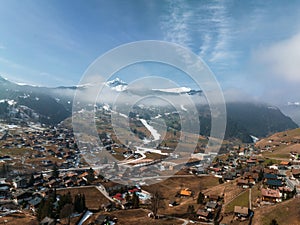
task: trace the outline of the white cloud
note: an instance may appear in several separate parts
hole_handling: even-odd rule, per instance
[[[212,39],[211,35],[207,33],[208,34],[205,34],[203,38],[203,42],[200,48],[200,54],[199,52],[200,57],[204,57],[207,53],[209,50],[211,45],[211,41]]]
[[[258,64],[262,69],[266,76],[275,76],[275,78],[280,79],[286,82],[300,82],[300,33],[299,33],[288,39],[278,42],[267,47],[260,49],[254,53],[254,62]]]
[[[193,12],[189,9],[185,3],[186,2],[179,1],[181,2],[175,1],[177,2],[171,2],[170,1],[168,10],[169,12],[163,19],[161,24],[161,28],[162,30],[165,34],[165,39],[168,41],[172,42],[188,47],[190,47],[191,41],[189,26],[190,21],[193,17]]]
[[[216,25],[215,26],[217,30],[217,38],[214,49],[213,48],[212,56],[210,59],[211,62],[222,60],[226,58],[228,54],[227,52],[228,50],[228,45],[230,37],[231,29],[230,17],[227,16],[227,9],[225,4],[224,6],[224,2],[220,1],[222,2],[217,2],[217,5],[210,6],[210,10],[213,10],[213,16],[211,20],[211,22]]]

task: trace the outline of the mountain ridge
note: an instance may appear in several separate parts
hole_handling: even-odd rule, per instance
[[[57,124],[72,115],[72,111],[73,97],[77,89],[84,91],[89,85],[65,87],[65,86],[53,88],[42,87],[27,85],[19,85],[4,78],[0,77],[0,116],[2,119],[6,117],[13,119],[16,114],[20,117],[26,118],[30,121],[38,122],[51,125]],[[252,142],[251,136],[263,137],[273,133],[295,128],[299,126],[291,120],[292,119],[285,115],[276,107],[266,104],[260,103],[240,102],[226,103],[227,113],[227,127],[225,135],[226,139],[234,138],[238,138],[246,142]],[[201,124],[201,134],[209,136],[210,130],[210,111],[208,106],[199,105],[199,112],[199,116]],[[115,87],[122,85],[128,85],[123,80],[111,80],[109,84]],[[191,89],[182,89],[186,95]],[[28,108],[22,108],[23,105]],[[125,89],[121,91],[129,91]]]

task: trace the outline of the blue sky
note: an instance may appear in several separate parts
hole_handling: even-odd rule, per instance
[[[144,40],[161,40],[170,41],[185,46],[198,55],[204,60],[215,74],[223,89],[234,96],[242,92],[255,98],[263,98],[267,101],[276,102],[298,101],[300,96],[297,92],[300,82],[300,5],[300,1],[282,1],[278,0],[270,1],[241,1],[237,0],[219,1],[204,0],[190,1],[164,1],[136,0],[116,1],[53,0],[49,1],[15,0],[0,0],[0,74],[14,81],[49,86],[72,85],[77,84],[87,67],[98,57],[114,47],[130,42]]]

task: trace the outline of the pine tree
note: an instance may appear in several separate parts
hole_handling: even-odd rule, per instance
[[[203,193],[201,192],[200,191],[197,199],[197,204],[203,204],[204,203],[204,199],[205,197]]]
[[[294,197],[297,193],[296,186],[295,186],[292,192],[292,197]]]
[[[71,204],[72,203],[72,199],[71,194],[69,191],[66,195],[66,204]]]
[[[131,201],[131,197],[128,192],[125,197],[126,202],[130,202]]]
[[[90,184],[92,181],[94,181],[95,178],[94,173],[95,172],[91,167],[88,171],[87,179]]]
[[[6,179],[9,171],[8,166],[5,162],[2,166],[1,174],[3,178],[4,176]]]
[[[272,219],[272,222],[271,220],[270,225],[279,225],[276,219]]]
[[[64,206],[60,212],[60,218],[68,218],[68,223],[66,224],[70,225],[70,221],[71,215],[73,211],[73,205],[71,204],[68,204],[64,205]]]
[[[28,182],[28,186],[31,187],[34,185],[34,180],[35,182],[34,177],[34,176],[32,173]]]
[[[195,212],[195,209],[193,205],[189,205],[187,211],[187,213],[191,214]]]
[[[85,195],[83,194],[79,194],[75,196],[74,203],[74,210],[79,213],[83,212],[86,208],[85,199]]]
[[[79,203],[80,205],[79,198],[79,194],[75,196],[74,203],[74,211],[79,212],[80,210],[80,208]]]
[[[40,222],[44,217],[45,217],[43,209],[45,204],[45,199],[43,198],[39,205],[38,209],[37,210],[37,217]]]
[[[59,172],[56,162],[53,167],[52,175],[54,178],[58,178],[59,176]]]
[[[139,202],[140,204],[139,199],[139,198],[137,194],[134,192],[132,198],[132,204],[134,209],[140,208],[139,207]]]
[[[114,162],[114,168],[115,172],[119,172],[119,167],[117,163],[118,162]]]
[[[39,220],[41,220],[45,217],[47,216],[48,217],[54,217],[54,208],[53,203],[54,203],[52,198],[48,198],[48,199],[45,200],[45,199],[42,200],[37,211],[37,216]]]
[[[163,204],[163,198],[162,194],[158,190],[154,190],[153,195],[152,193],[151,204],[151,209],[153,213],[154,218],[156,218],[158,213],[159,208],[163,208],[164,207]]]
[[[262,181],[264,176],[264,174],[263,170],[260,170],[259,173],[258,177],[258,181]]]
[[[82,200],[82,206],[83,210],[86,210],[86,201],[84,193],[82,196],[81,202]]]

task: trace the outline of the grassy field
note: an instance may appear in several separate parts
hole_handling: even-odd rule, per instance
[[[267,151],[263,152],[263,156],[265,157],[283,160],[288,160],[290,157],[290,152],[293,151],[300,153],[300,144],[294,143],[293,142],[293,141],[298,140],[300,140],[300,128],[292,130],[278,133],[277,133],[263,139],[256,143],[256,147],[260,148],[261,149],[265,148],[266,146],[270,146],[269,151]]]
[[[258,205],[258,200],[260,200],[261,196],[262,198],[261,193],[261,183],[259,183],[252,187],[251,193],[252,207],[257,207]]]
[[[232,182],[228,182],[218,185],[216,185],[202,192],[206,195],[215,195],[222,196],[224,192],[224,203],[226,204],[238,195],[244,190],[238,187],[237,188],[235,181],[230,181]]]
[[[85,196],[86,202],[86,206],[90,209],[98,209],[100,208],[102,204],[106,204],[110,202],[109,201],[105,196],[103,196],[101,192],[94,187],[84,187],[82,188],[71,188],[59,190],[57,190],[57,193],[62,195],[67,193],[70,192],[72,197],[74,198],[75,195],[80,194],[84,194]]]
[[[195,209],[197,209],[196,199],[200,190],[205,190],[212,187],[218,185],[218,178],[212,177],[213,176],[201,177],[192,176],[190,177],[172,177],[159,183],[148,186],[144,186],[143,189],[151,193],[155,190],[159,190],[162,194],[164,198],[164,203],[165,207],[162,209],[160,209],[160,213],[169,215],[174,214],[185,214],[187,211],[188,205],[194,205]],[[185,197],[181,198],[176,196],[177,192],[185,188],[187,188],[194,192],[194,196],[190,197]],[[174,200],[180,204],[175,207],[168,207],[169,202]]]
[[[117,217],[118,219],[118,224],[125,225],[141,225],[139,224],[148,225],[157,225],[155,224],[164,225],[179,225],[183,224],[183,221],[176,219],[157,219],[155,220],[148,217],[148,212],[147,210],[139,209],[134,209],[132,210],[121,211],[109,212],[103,212],[95,214],[92,218],[88,220],[86,224],[87,224],[95,219],[100,215],[108,215],[112,217]]]
[[[258,225],[269,225],[272,219],[276,219],[279,225],[300,225],[300,198],[296,198],[277,204],[260,208],[254,210],[254,214],[253,223],[251,224]]]
[[[16,213],[14,214],[13,214],[3,217],[0,218],[0,224],[17,225],[23,224],[30,225],[37,225],[39,224],[38,220],[34,216],[21,213]]]
[[[228,204],[225,207],[225,211],[226,213],[233,212],[234,210],[234,206],[238,206],[249,207],[249,190],[246,190],[246,191],[242,193],[234,199]]]

